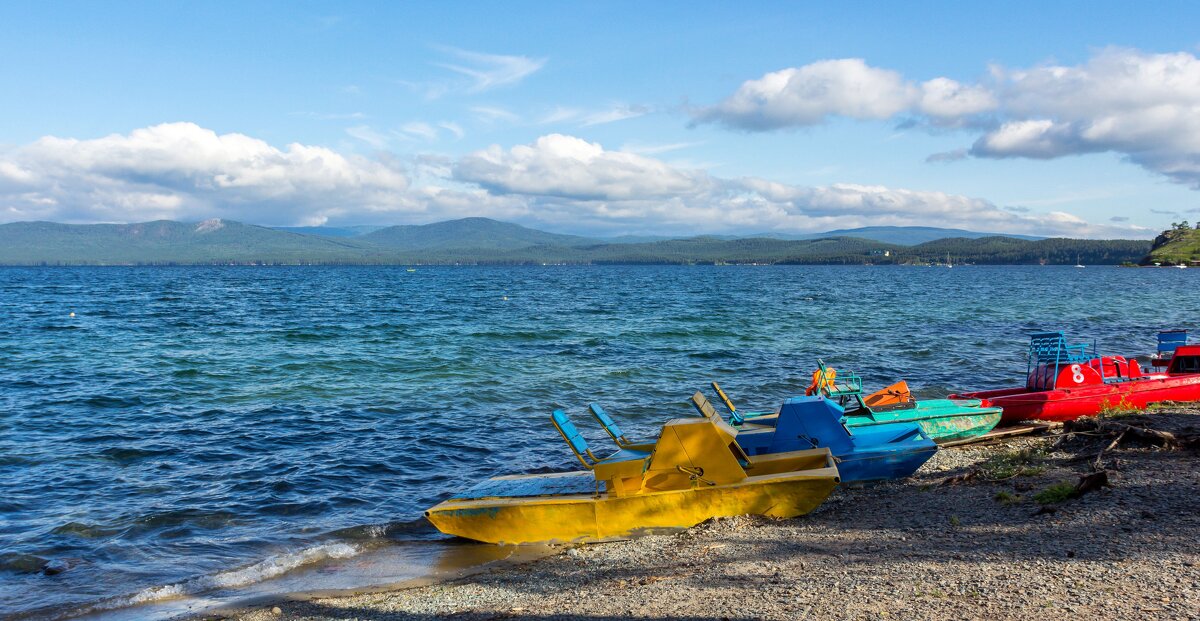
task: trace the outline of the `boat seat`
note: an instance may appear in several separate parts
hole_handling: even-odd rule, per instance
[[[653,449],[654,444],[639,444],[631,442],[626,438],[617,424],[599,404],[592,402],[589,406],[589,410],[594,418],[599,422],[606,432],[618,447],[622,449],[626,449],[639,450],[648,452]]]
[[[600,465],[613,466],[621,462],[647,462],[651,454],[650,451],[623,448],[612,454],[602,457],[597,457],[590,449],[586,440],[562,410],[554,410],[551,419],[553,424],[576,456],[586,469],[593,470]],[[636,464],[639,472],[644,469],[645,463]]]

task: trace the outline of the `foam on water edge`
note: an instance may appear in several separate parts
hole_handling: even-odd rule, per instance
[[[63,618],[101,613],[120,609],[209,593],[226,589],[234,589],[264,582],[305,566],[328,560],[344,559],[356,556],[364,550],[362,546],[341,542],[328,542],[296,551],[271,556],[250,566],[192,578],[181,582],[147,588],[130,595],[112,598],[89,605],[83,609],[57,617]]]

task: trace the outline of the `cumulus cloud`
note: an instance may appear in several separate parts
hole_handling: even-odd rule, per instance
[[[768,73],[760,78],[747,81],[730,97],[715,106],[700,110],[695,119],[702,122],[718,122],[732,127],[755,131],[820,124],[833,115],[862,119],[885,119],[893,116],[909,107],[917,95],[916,89],[904,81],[899,73],[869,66],[861,59],[821,60],[805,66]]]
[[[835,116],[859,119],[888,119],[903,113],[918,113],[940,120],[951,120],[992,110],[997,104],[995,97],[985,87],[962,84],[952,79],[941,77],[920,84],[905,80],[898,72],[870,66],[862,59],[822,60],[805,66],[768,73],[761,78],[747,81],[731,96],[714,106],[700,109],[694,116],[697,122],[714,122],[738,129],[760,131],[820,124]]]
[[[567,135],[551,134],[528,144],[505,149],[496,146],[462,157],[452,170],[456,180],[485,188],[493,195],[526,197],[532,211],[545,220],[601,227],[624,226],[637,222],[686,227],[694,231],[762,230],[809,231],[867,225],[932,225],[1004,232],[1097,237],[1110,236],[1146,236],[1141,229],[1092,224],[1062,211],[1045,214],[1015,213],[980,199],[945,193],[853,184],[836,184],[816,187],[785,184],[758,178],[721,179],[701,170],[680,169],[656,159],[629,152],[605,150],[601,145]]]
[[[605,151],[600,145],[562,134],[552,134],[539,138],[531,145],[519,145],[507,150],[496,146],[464,156],[455,169],[455,178],[477,184],[499,194],[523,194],[585,200],[624,200],[636,198],[655,199],[700,191],[710,181],[704,172],[678,170],[659,160],[620,151]]]
[[[1049,65],[1026,70],[996,71],[997,87],[1009,120],[977,139],[970,152],[977,157],[1023,157],[1048,158],[1074,154],[1111,151],[1125,155],[1132,162],[1200,190],[1200,60],[1190,53],[1152,54],[1126,49],[1104,49],[1084,64],[1076,66]]]
[[[867,225],[935,225],[1005,232],[1081,236],[1146,236],[1144,229],[1092,224],[1067,213],[1015,213],[978,198],[938,192],[853,184],[810,186],[786,184],[759,178],[725,178],[632,152],[615,150],[570,135],[552,134],[509,148],[494,146],[457,158],[430,155],[410,157],[402,163],[384,151],[370,157],[344,155],[323,147],[293,144],[281,149],[242,134],[220,134],[190,123],[170,123],[90,140],[47,137],[0,155],[0,221],[31,220],[132,222],[163,218],[187,221],[218,217],[260,224],[382,223],[430,221],[469,216],[486,216],[570,230],[689,233],[717,232],[818,231]]]
[[[1172,180],[1200,190],[1200,59],[1188,52],[1153,54],[1129,48],[1102,49],[1081,65],[1068,66],[1051,64],[1025,69],[990,68],[987,78],[970,85],[942,76],[918,83],[889,70],[870,66],[860,59],[825,60],[768,74],[746,82],[723,102],[694,112],[694,122],[710,122],[748,131],[763,131],[812,125],[836,116],[858,119],[894,119],[908,127],[922,125],[963,128],[980,134],[965,153],[978,158],[1024,158],[1047,159],[1087,153],[1112,152]],[[931,156],[929,162],[947,161],[960,150]]]
[[[221,134],[190,123],[169,123],[89,140],[47,137],[0,156],[0,199],[6,208],[4,220],[110,221],[127,222],[162,218],[177,219],[233,217],[254,222],[319,223],[349,207],[383,210],[406,209],[404,195],[409,183],[405,172],[390,162],[340,154],[330,149],[293,143],[282,150],[240,133]]]

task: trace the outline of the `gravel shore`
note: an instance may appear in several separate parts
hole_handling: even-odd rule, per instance
[[[684,532],[618,542],[565,548],[561,554],[440,584],[388,592],[280,603],[214,616],[242,621],[356,619],[635,618],[658,619],[1135,619],[1200,619],[1200,457],[1195,450],[1168,450],[1128,443],[1106,451],[1109,439],[1055,434],[943,449],[912,479],[857,488],[841,488],[813,514],[792,520],[737,518],[715,520]],[[1173,407],[1119,421],[1177,433],[1200,432],[1200,407]],[[1049,505],[1045,490],[1063,482],[1075,484],[1100,452],[1112,486]]]

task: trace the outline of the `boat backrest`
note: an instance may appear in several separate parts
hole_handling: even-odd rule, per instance
[[[592,415],[619,446],[625,443],[625,439],[621,430],[617,424],[598,403],[590,403],[589,408]]]
[[[1087,353],[1087,346],[1082,344],[1078,345],[1068,345],[1065,337],[1065,333],[1061,331],[1054,332],[1043,332],[1030,334],[1029,354],[1034,363],[1078,363],[1087,362],[1090,358]]]
[[[721,420],[715,409],[705,396],[698,390],[691,398],[691,403],[700,415],[711,420]]]
[[[1157,352],[1160,353],[1174,352],[1178,346],[1187,344],[1188,340],[1188,334],[1186,330],[1172,330],[1168,331],[1162,331],[1158,333],[1158,339]]]
[[[560,410],[555,410],[552,414],[551,420],[553,424],[562,436],[576,456],[581,461],[585,467],[592,468],[594,465],[588,462],[585,456],[592,457],[586,440],[564,412]]]
[[[843,409],[830,399],[820,396],[792,397],[785,401],[781,409],[775,432],[775,439],[770,449],[773,452],[805,449],[818,446],[827,447],[836,455],[844,454],[853,450],[854,442],[851,432],[842,424]],[[797,440],[812,446],[796,445]]]

